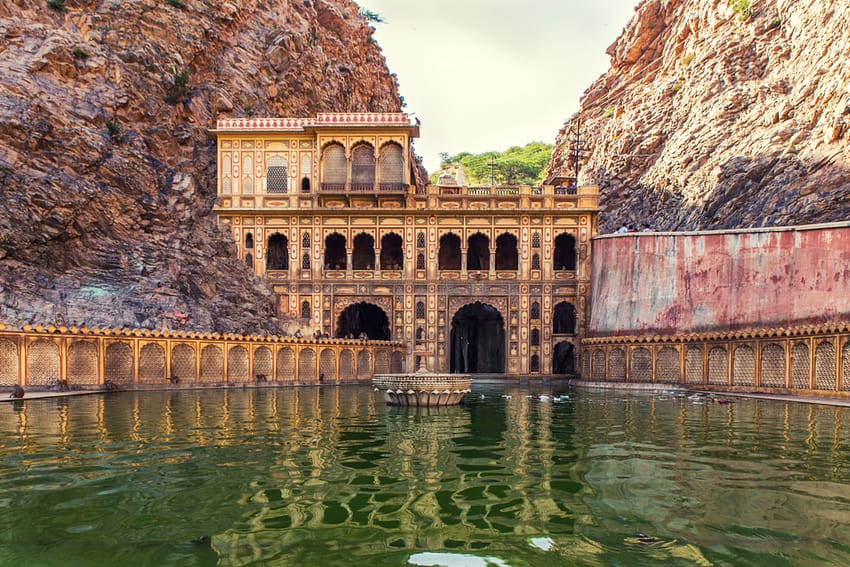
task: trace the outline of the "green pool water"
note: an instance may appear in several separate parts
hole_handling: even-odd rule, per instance
[[[122,393],[0,404],[0,565],[365,565],[369,567],[415,565],[509,566],[566,565],[850,565],[850,413],[844,408],[742,399],[731,405],[703,404],[669,395],[582,391],[551,387],[482,384],[463,407],[431,409],[388,408],[369,387]],[[528,394],[566,394],[571,398],[560,403],[527,399]]]

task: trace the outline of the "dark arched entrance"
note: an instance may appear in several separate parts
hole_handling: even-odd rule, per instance
[[[269,239],[268,244],[266,270],[289,270],[289,262],[288,239],[283,235],[279,233],[275,233]]]
[[[452,318],[450,371],[460,373],[505,373],[505,332],[504,319],[496,308],[480,302],[475,302],[460,309]]]
[[[575,361],[574,346],[568,342],[564,341],[556,344],[554,349],[552,370],[553,374],[575,374]]]
[[[553,321],[553,333],[557,335],[560,334],[575,334],[576,324],[576,311],[574,306],[568,302],[560,302],[555,307]]]
[[[340,338],[359,338],[361,333],[365,333],[367,338],[371,340],[390,340],[391,335],[388,317],[382,309],[376,305],[364,302],[360,302],[349,306],[339,315],[335,337]]]

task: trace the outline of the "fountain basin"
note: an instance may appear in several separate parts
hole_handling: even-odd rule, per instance
[[[418,372],[411,374],[376,374],[373,380],[374,389],[381,392],[387,404],[397,406],[416,406],[423,407],[456,405],[460,403],[465,394],[471,391],[472,378],[467,374],[445,374],[426,372]]]

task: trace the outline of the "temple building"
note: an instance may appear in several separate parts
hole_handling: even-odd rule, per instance
[[[218,195],[215,210],[221,223],[230,228],[240,256],[257,274],[267,279],[277,295],[279,314],[297,319],[306,333],[322,332],[331,336],[404,341],[408,346],[405,368],[518,376],[572,374],[577,371],[588,310],[591,238],[597,233],[598,189],[593,186],[469,186],[452,175],[443,175],[435,186],[418,184],[412,142],[419,134],[419,125],[403,113],[327,113],[305,118],[220,119],[212,132],[217,139]]]

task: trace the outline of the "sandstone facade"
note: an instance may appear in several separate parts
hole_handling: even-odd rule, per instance
[[[790,225],[847,219],[850,198],[850,78],[850,13],[845,2],[834,0],[759,0],[748,7],[725,0],[644,0],[618,40],[610,47],[611,69],[586,90],[580,107],[587,149],[579,181],[599,184],[602,192],[601,232],[611,232],[622,223],[649,224],[655,229],[672,230]],[[560,132],[549,176],[568,175],[572,168],[569,129],[576,125],[577,115]]]
[[[218,116],[303,115],[323,111],[398,111],[400,106],[396,83],[355,4],[347,0],[159,1],[104,2],[67,0],[64,10],[46,8],[44,4],[13,0],[0,5],[0,319],[13,325],[58,320],[77,324],[275,333],[286,323],[276,318],[273,293],[236,256],[231,234],[219,227],[211,211],[215,196],[215,144],[206,131]]]

